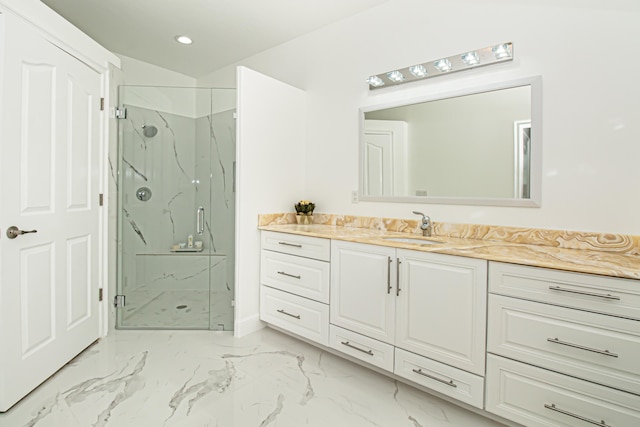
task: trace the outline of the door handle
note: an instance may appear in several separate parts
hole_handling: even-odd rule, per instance
[[[31,233],[35,233],[38,231],[36,230],[21,230],[17,227],[16,226],[12,226],[7,229],[6,234],[9,239],[14,239],[19,236],[25,234]]]
[[[204,208],[201,206],[197,208],[196,223],[196,231],[198,235],[202,235],[204,231]]]

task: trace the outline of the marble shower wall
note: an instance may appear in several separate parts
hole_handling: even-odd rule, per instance
[[[163,327],[185,326],[184,318],[172,325],[170,312],[177,306],[190,305],[194,300],[208,299],[206,294],[193,298],[189,291],[210,290],[211,300],[209,306],[212,329],[219,329],[221,323],[227,331],[233,329],[233,286],[234,222],[233,163],[235,159],[235,124],[232,111],[207,116],[196,119],[134,106],[127,105],[127,118],[120,121],[120,132],[122,157],[119,188],[121,205],[121,292],[127,296],[127,304],[130,308],[141,307],[140,313],[152,313],[157,320],[137,319],[129,309],[121,318],[120,327],[135,327],[139,325]],[[171,254],[171,245],[186,241],[189,234],[204,242],[204,250],[198,257],[199,272],[193,271],[193,262],[169,262],[173,270],[160,272],[148,267],[158,263],[140,262],[157,256],[159,260],[175,257],[189,261],[190,254]],[[196,234],[196,210],[199,205],[205,207],[205,233],[201,236]],[[153,195],[147,202],[136,199],[136,190],[147,187]],[[144,129],[153,126],[158,130],[154,136],[145,136]],[[168,307],[148,308],[163,300]],[[209,327],[194,319],[194,327]],[[192,282],[195,276],[200,277],[197,286]],[[220,270],[219,260],[224,260],[225,266]],[[213,278],[209,289],[208,276]],[[180,278],[189,278],[189,285]],[[164,312],[168,315],[166,319],[161,318]],[[190,309],[180,314],[191,313]]]
[[[198,188],[195,182],[195,146],[196,137],[193,119],[127,105],[127,118],[122,121],[122,169],[121,173],[123,229],[123,251],[135,253],[168,253],[172,244],[186,241],[189,233],[195,234],[195,195]],[[136,190],[144,187],[149,188],[153,194],[148,201],[141,201],[136,198]],[[157,134],[152,137],[144,136],[143,127],[156,126]]]

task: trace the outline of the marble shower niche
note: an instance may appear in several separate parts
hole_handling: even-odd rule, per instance
[[[226,89],[165,88],[122,86],[119,93],[121,108],[126,108],[126,117],[118,120],[119,154],[118,179],[118,295],[124,295],[125,306],[117,309],[116,326],[121,329],[196,329],[233,330],[234,260],[234,228],[235,204],[233,176],[235,157],[235,122],[233,105],[215,105],[216,91],[235,91]],[[175,249],[180,245],[188,246],[188,235],[193,236],[194,248]],[[195,247],[198,241],[202,242],[202,249]],[[232,99],[225,92],[223,98]]]

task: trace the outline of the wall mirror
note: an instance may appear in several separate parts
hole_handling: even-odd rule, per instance
[[[541,95],[541,77],[534,77],[445,93],[430,97],[415,98],[386,104],[360,108],[360,199],[366,201],[540,207],[541,194],[541,156],[542,152]]]

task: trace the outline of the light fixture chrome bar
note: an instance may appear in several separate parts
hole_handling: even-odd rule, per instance
[[[400,69],[393,70],[368,77],[367,81],[370,90],[377,89],[430,78],[445,74],[476,68],[489,65],[513,60],[513,43],[507,42],[455,55],[425,62]]]

